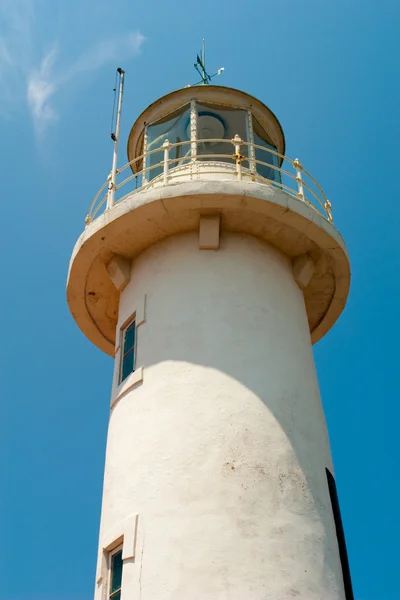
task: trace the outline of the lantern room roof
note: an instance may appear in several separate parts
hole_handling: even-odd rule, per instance
[[[285,154],[285,140],[282,128],[274,113],[264,104],[254,97],[242,91],[227,87],[210,85],[202,85],[182,88],[163,96],[148,106],[141,114],[134,124],[129,135],[127,147],[127,153],[129,162],[142,154],[142,147],[143,133],[146,126],[161,119],[194,100],[200,103],[214,104],[220,107],[233,108],[240,108],[251,111],[254,116],[269,136],[280,154]]]

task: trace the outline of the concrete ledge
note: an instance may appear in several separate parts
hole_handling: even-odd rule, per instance
[[[315,263],[308,253],[300,256],[295,257],[292,262],[293,275],[295,280],[301,289],[305,289],[310,282],[315,271]]]
[[[115,337],[118,315],[119,293],[109,277],[106,266],[115,254],[130,260],[156,242],[168,236],[198,229],[201,214],[219,214],[221,219],[221,236],[226,232],[247,233],[267,242],[290,258],[308,254],[315,263],[315,270],[304,292],[312,342],[316,342],[333,326],[345,306],[350,284],[350,266],[344,241],[336,229],[308,204],[270,185],[254,182],[220,181],[187,181],[147,190],[128,196],[89,225],[76,243],[70,263],[67,287],[67,299],[71,312],[79,327],[94,344],[111,356],[115,353]]]
[[[110,277],[116,288],[120,291],[124,289],[130,280],[131,261],[123,257],[116,255],[110,261],[106,266],[108,272]]]
[[[137,536],[138,520],[138,514],[134,513],[123,521],[104,534],[100,541],[100,550],[97,563],[96,576],[96,582],[99,587],[107,577],[108,570],[107,557],[110,552],[122,544],[122,560],[135,558]]]
[[[215,250],[219,249],[220,239],[220,215],[200,215],[199,236],[199,249],[206,250]]]
[[[138,383],[143,381],[143,367],[139,367],[129,375],[116,389],[113,395],[111,400],[110,409],[114,407],[116,403]]]

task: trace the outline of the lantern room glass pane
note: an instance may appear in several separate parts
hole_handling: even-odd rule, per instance
[[[234,165],[235,161],[232,157],[235,150],[231,141],[235,135],[239,135],[242,140],[248,142],[248,133],[247,122],[248,114],[246,110],[234,108],[220,107],[213,105],[201,104],[197,104],[197,140],[205,140],[199,142],[197,146],[197,159],[205,161],[218,161],[227,162]],[[248,156],[248,147],[245,145],[241,145],[241,154],[246,157]],[[225,142],[206,141],[213,139],[228,140]],[[248,166],[248,161],[243,161],[242,164],[246,169]],[[217,155],[229,155],[224,158]]]
[[[163,172],[163,165],[164,155],[164,151],[162,146],[166,139],[172,144],[183,142],[189,142],[170,149],[169,154],[170,161],[169,170],[181,165],[189,162],[191,152],[190,139],[190,105],[186,105],[178,110],[153,124],[147,126],[147,132],[146,163],[146,169],[150,169],[147,173],[147,181],[152,180]],[[149,154],[153,149],[158,151]]]
[[[261,161],[268,164],[264,165],[256,163],[256,169],[257,173],[266,179],[281,183],[281,172],[267,165],[279,166],[279,157],[268,150],[278,151],[277,150],[272,141],[255,118],[253,116],[254,144],[264,147],[262,148],[254,148],[256,161]]]

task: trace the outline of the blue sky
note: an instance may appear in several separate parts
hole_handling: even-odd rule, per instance
[[[93,591],[112,362],[84,338],[70,316],[64,295],[69,257],[93,197],[111,169],[112,144],[109,137],[115,67],[123,66],[127,73],[120,163],[125,162],[125,141],[136,116],[157,97],[197,80],[192,64],[205,36],[210,70],[226,67],[218,83],[244,90],[260,98],[276,113],[285,131],[288,157],[299,157],[324,188],[333,205],[334,222],[346,239],[352,263],[352,286],[347,308],[334,329],[315,348],[315,357],[330,434],[356,600],[394,600],[400,597],[398,582],[399,493],[397,428],[400,415],[398,387],[398,300],[400,293],[398,233],[400,211],[396,175],[399,169],[399,51],[400,3],[389,0],[374,3],[363,0],[249,0],[205,0],[198,2],[152,0],[148,2],[69,0],[0,0],[0,124],[2,168],[1,295],[2,332],[0,386],[2,394],[0,429],[1,492],[0,497],[0,600],[90,600]]]

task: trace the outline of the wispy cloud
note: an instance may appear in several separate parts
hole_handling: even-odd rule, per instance
[[[29,111],[33,121],[36,133],[41,136],[49,125],[54,124],[60,117],[57,99],[63,90],[84,81],[83,76],[96,71],[107,65],[119,66],[116,62],[134,57],[140,53],[145,38],[140,31],[133,31],[117,37],[104,37],[99,41],[95,40],[84,48],[77,58],[68,61],[67,57],[71,50],[63,45],[68,41],[62,39],[52,40],[52,45],[43,52],[41,34],[35,28],[40,20],[34,10],[34,0],[1,0],[0,11],[0,28],[4,33],[0,38],[0,114],[6,116],[25,106]]]
[[[39,67],[29,72],[27,80],[27,103],[33,117],[37,133],[41,135],[49,124],[57,120],[59,116],[54,101],[54,96],[63,88],[86,73],[95,71],[106,65],[114,62],[121,57],[127,58],[135,56],[139,53],[145,38],[140,32],[136,31],[121,37],[108,39],[95,44],[84,52],[75,62],[60,69],[55,68],[59,53],[57,48],[53,47],[44,57]]]
[[[54,77],[53,70],[57,52],[55,46],[44,58],[39,68],[34,70],[28,74],[27,87],[27,102],[33,118],[38,133],[42,134],[46,126],[51,122],[57,120],[57,113],[51,103],[53,96],[57,90],[57,85]]]
[[[138,30],[121,37],[104,40],[90,47],[65,73],[65,77],[69,79],[80,73],[86,72],[90,70],[96,70],[111,62],[116,60],[120,57],[129,57],[138,55],[140,51],[145,38]]]

